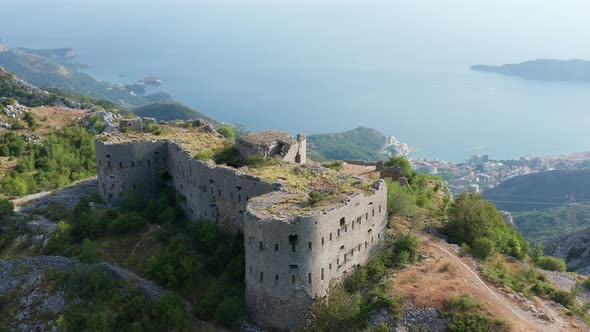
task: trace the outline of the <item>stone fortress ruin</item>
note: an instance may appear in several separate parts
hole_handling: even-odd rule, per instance
[[[275,329],[299,329],[305,325],[309,310],[314,298],[326,295],[332,281],[338,280],[371,256],[380,245],[387,225],[386,188],[384,180],[373,181],[344,174],[306,160],[306,139],[300,134],[296,139],[283,132],[270,131],[243,135],[237,139],[234,146],[209,126],[200,121],[161,124],[161,132],[157,135],[145,131],[144,120],[132,120],[121,123],[125,130],[99,135],[95,141],[100,196],[109,204],[124,204],[131,195],[145,197],[156,194],[163,181],[174,188],[178,205],[190,220],[205,219],[234,232],[240,231],[244,234],[245,259],[246,304],[251,317],[261,327]],[[232,166],[201,157],[207,151],[227,151],[231,149],[244,160],[256,155],[273,161],[256,167],[250,165]],[[308,198],[311,190],[322,193],[322,201],[312,204]]]

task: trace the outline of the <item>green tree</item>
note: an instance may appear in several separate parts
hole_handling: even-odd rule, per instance
[[[493,204],[482,199],[481,195],[476,193],[461,193],[452,204],[449,210],[449,221],[445,227],[445,231],[448,236],[450,241],[459,244],[465,244],[471,248],[476,245],[484,252],[490,252],[491,248],[488,242],[480,239],[486,238],[494,244],[495,250],[502,253],[512,255],[518,258],[524,258],[528,252],[528,243],[523,240],[522,235],[505,223],[502,217],[493,205]]]
[[[391,158],[386,162],[384,164],[385,167],[397,167],[400,171],[400,176],[410,178],[413,176],[413,172],[410,165],[409,161],[403,157],[399,156],[401,157],[393,157]]]

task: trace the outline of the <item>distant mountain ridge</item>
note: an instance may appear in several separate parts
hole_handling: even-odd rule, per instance
[[[308,136],[308,154],[311,159],[320,161],[327,160],[348,160],[352,159],[357,160],[385,160],[392,156],[401,155],[407,156],[413,150],[408,145],[398,141],[392,136],[387,136],[374,129],[363,127],[359,127],[345,132],[328,134],[317,134]]]
[[[484,65],[480,64],[471,66],[471,70],[489,72],[499,73],[504,75],[515,76],[528,79],[550,81],[556,81],[579,82],[590,83],[590,61],[579,59],[564,60],[546,59],[537,59],[515,64],[506,64],[499,66]]]
[[[73,50],[67,48],[46,50],[14,49],[0,47],[0,66],[15,74],[21,79],[40,88],[54,88],[66,90],[79,94],[112,101],[129,108],[141,106],[149,103],[161,101],[172,101],[171,95],[160,93],[149,95],[143,95],[146,91],[144,85],[138,84],[123,85],[99,81],[79,70],[80,65],[58,61],[73,56]]]

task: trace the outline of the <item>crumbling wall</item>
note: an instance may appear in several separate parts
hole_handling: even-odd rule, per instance
[[[161,174],[167,170],[167,143],[163,141],[139,141],[116,144],[106,142],[96,139],[95,144],[99,192],[104,201],[110,204],[121,204],[126,203],[131,192],[137,194],[139,200],[143,196],[153,194],[157,189]]]
[[[240,154],[244,159],[252,156],[262,156],[266,158],[278,157],[283,161],[302,164],[305,164],[307,160],[306,155],[306,137],[298,134],[296,142],[288,142],[276,141],[272,144],[257,144],[238,138],[235,145]]]
[[[244,221],[246,283],[246,299],[248,310],[255,321],[264,328],[297,329],[302,327],[313,299],[326,294],[331,280],[341,278],[354,267],[365,262],[376,250],[384,237],[387,224],[386,199],[386,187],[384,181],[378,181],[371,195],[358,194],[344,203],[314,215],[297,217],[291,221],[276,217],[268,219],[260,218],[253,207],[257,204],[249,204]],[[254,199],[255,202],[282,193],[273,193]]]

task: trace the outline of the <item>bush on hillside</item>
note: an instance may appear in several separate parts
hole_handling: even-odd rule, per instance
[[[343,162],[341,161],[334,161],[330,162],[322,164],[322,166],[328,168],[338,171],[342,170],[343,166]]]
[[[483,200],[480,194],[474,193],[462,193],[456,197],[449,210],[449,221],[444,229],[451,242],[459,244],[466,244],[470,249],[477,245],[480,254],[483,254],[492,252],[492,246],[486,239],[490,240],[497,252],[506,254],[523,259],[528,253],[529,249],[528,244],[522,237],[520,233],[506,224],[501,216],[492,203]]]
[[[217,130],[219,134],[220,134],[229,140],[234,140],[235,138],[235,133],[233,129],[231,127],[227,126],[222,126]]]
[[[535,263],[538,267],[547,270],[551,271],[564,272],[566,271],[566,264],[564,260],[559,258],[549,256],[545,256],[537,259]]]

